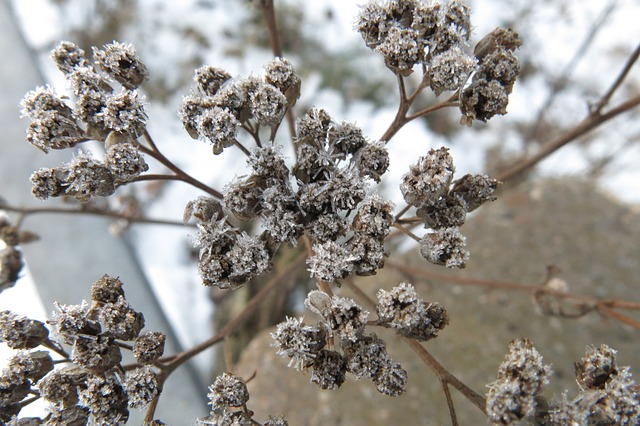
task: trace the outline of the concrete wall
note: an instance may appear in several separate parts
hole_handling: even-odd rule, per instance
[[[91,283],[106,273],[120,278],[125,284],[127,298],[134,308],[145,313],[146,329],[166,332],[169,336],[165,353],[170,354],[180,350],[169,325],[154,296],[126,237],[118,238],[108,234],[110,220],[101,218],[50,214],[33,216],[26,220],[24,227],[40,235],[41,241],[24,246],[25,256],[46,310],[53,311],[53,300],[63,303],[74,304],[88,298]],[[45,83],[36,62],[15,23],[9,1],[0,1],[0,48],[3,58],[0,62],[0,190],[0,195],[11,203],[26,206],[50,206],[63,204],[57,200],[39,201],[31,196],[29,178],[32,171],[45,166],[50,167],[71,159],[71,152],[52,152],[46,155],[24,141],[27,119],[19,119],[18,103],[27,91]],[[205,393],[194,369],[186,366],[177,371],[167,382],[156,416],[169,424],[190,424],[199,416],[206,415]],[[142,416],[130,420],[130,424],[139,424]]]

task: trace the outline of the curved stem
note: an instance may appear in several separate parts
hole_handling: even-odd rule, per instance
[[[419,242],[422,240],[410,231],[401,225],[397,223],[395,223],[392,225],[406,235],[410,237],[416,241]]]
[[[180,179],[175,180],[181,180],[194,186],[202,190],[217,199],[222,200],[223,194],[192,177],[177,166],[161,153],[146,129],[143,134],[144,139],[149,144],[149,148],[143,145],[140,145],[140,150],[149,155],[164,165],[172,171],[173,171],[176,176],[180,176]]]
[[[223,340],[227,336],[236,331],[250,316],[266,298],[266,295],[283,282],[285,277],[296,270],[299,266],[303,264],[306,258],[306,253],[304,252],[283,271],[274,277],[250,300],[242,311],[232,320],[223,327],[218,334],[186,351],[176,355],[165,367],[164,371],[167,376],[185,362],[207,349]]]
[[[142,217],[134,217],[130,215],[113,211],[90,208],[85,207],[79,208],[47,207],[26,207],[12,206],[4,203],[1,208],[7,211],[19,213],[25,216],[37,214],[73,214],[84,215],[101,216],[116,219],[123,219],[130,223],[181,226],[193,226],[191,225],[186,225],[182,222],[167,220]]]
[[[276,57],[283,57],[282,47],[277,25],[274,7],[273,0],[265,0],[258,2],[262,8],[262,12],[266,25],[273,54]],[[292,141],[296,136],[294,115],[292,109],[292,108],[288,108],[286,112],[286,118],[290,134]]]

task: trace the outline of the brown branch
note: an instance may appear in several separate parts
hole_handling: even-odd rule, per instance
[[[502,172],[496,179],[502,182],[507,182],[521,175],[536,165],[541,161],[565,145],[580,137],[609,120],[639,105],[640,103],[640,95],[638,95],[616,106],[606,113],[601,114],[597,111],[591,113],[580,123],[572,129],[542,147],[538,153],[513,165],[513,166]]]
[[[598,33],[603,27],[608,17],[614,9],[615,1],[611,1],[606,5],[601,14],[596,20],[571,59],[564,68],[558,77],[551,84],[551,91],[542,105],[539,109],[537,116],[531,129],[526,136],[526,140],[530,140],[534,139],[543,123],[547,110],[549,109],[577,66],[579,62],[585,55],[589,48],[593,43]]]
[[[192,177],[177,166],[161,153],[149,133],[145,130],[143,134],[144,139],[149,144],[149,148],[141,144],[139,147],[141,151],[149,155],[164,165],[172,171],[173,171],[176,176],[180,176],[180,180],[190,184],[202,190],[217,199],[222,201],[223,194]]]
[[[616,90],[618,89],[639,57],[640,55],[640,43],[636,48],[632,54],[628,59],[624,67],[618,76],[613,84],[609,89],[595,105],[594,103],[593,111],[600,112],[606,106]]]
[[[632,54],[627,60],[623,68],[614,82],[603,96],[591,106],[590,111],[586,118],[576,126],[554,140],[544,145],[537,154],[518,162],[511,167],[501,173],[496,179],[505,183],[521,175],[533,167],[541,161],[565,145],[582,136],[609,120],[639,105],[640,103],[640,95],[637,95],[623,102],[612,108],[607,112],[603,112],[604,107],[608,104],[612,96],[622,83],[627,76],[634,63],[640,58],[640,45],[638,45]]]
[[[273,2],[273,0],[262,0],[258,2],[262,10],[262,12],[266,25],[273,54],[276,57],[283,57],[282,47],[277,25],[276,17]],[[291,107],[286,111],[286,118],[289,130],[292,140],[296,137],[295,122],[294,115]]]
[[[474,391],[445,369],[420,343],[412,339],[404,337],[402,339],[416,352],[423,361],[436,375],[438,379],[445,383],[453,386],[464,396],[484,413],[487,414],[486,407],[486,400],[479,394]]]
[[[486,401],[482,396],[474,391],[458,379],[441,365],[420,343],[412,339],[406,337],[400,336],[404,342],[410,346],[420,357],[423,361],[434,373],[444,386],[449,384],[453,386],[471,402],[486,414]],[[373,300],[366,295],[352,280],[346,280],[347,283],[355,294],[360,298],[362,302],[368,306],[375,306]],[[450,412],[452,422],[455,426],[457,422],[454,409],[452,413],[452,403],[451,401]],[[448,389],[445,389],[445,396],[449,402],[450,396],[448,393]]]
[[[168,220],[148,218],[144,217],[133,217],[127,214],[113,211],[89,208],[81,208],[43,207],[44,208],[36,207],[31,208],[27,207],[14,206],[3,204],[0,209],[25,215],[25,216],[37,214],[71,214],[99,216],[125,220],[129,223],[162,225],[179,226],[190,226],[181,222]]]
[[[544,294],[558,298],[574,301],[585,307],[590,311],[595,310],[600,312],[609,317],[613,318],[640,330],[640,323],[627,316],[616,311],[614,308],[633,310],[640,310],[640,302],[632,302],[620,300],[602,300],[592,296],[585,295],[549,289],[537,285],[517,283],[506,281],[491,280],[461,277],[429,271],[425,269],[405,265],[391,260],[386,260],[385,265],[412,276],[445,282],[451,282],[460,285],[485,287],[495,289],[503,289],[527,293],[535,297]]]
[[[444,392],[446,399],[450,417],[452,422],[452,426],[458,426],[457,416],[456,413],[455,408],[451,394],[447,382],[442,379],[440,382]]]
[[[253,314],[262,302],[266,300],[266,295],[283,282],[288,275],[297,270],[297,268],[303,264],[306,258],[306,253],[302,252],[286,269],[275,276],[249,301],[245,307],[235,318],[230,321],[213,337],[197,345],[190,349],[166,359],[171,361],[164,368],[165,373],[169,375],[182,364],[188,360],[221,341],[227,336],[234,332]]]

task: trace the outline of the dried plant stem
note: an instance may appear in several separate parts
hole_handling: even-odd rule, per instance
[[[404,77],[398,76],[398,88],[400,95],[400,101],[396,115],[393,121],[381,137],[380,141],[387,143],[404,125],[415,119],[426,115],[440,109],[458,105],[457,101],[459,93],[457,91],[450,97],[446,100],[421,110],[407,117],[407,113],[419,95],[428,85],[427,80],[423,78],[417,89],[408,97],[406,93],[406,87]]]
[[[145,414],[145,416],[143,422],[144,425],[149,424],[154,420],[155,411],[160,398],[161,392],[159,392],[153,399],[149,404],[149,405]]]
[[[640,55],[640,45],[639,45],[628,59],[625,65],[614,82],[603,96],[596,102],[592,106],[589,113],[585,119],[572,129],[544,145],[535,155],[517,162],[509,168],[502,172],[497,178],[499,181],[506,182],[515,179],[531,169],[541,161],[562,147],[593,130],[607,121],[634,108],[640,104],[640,95],[637,95],[613,107],[607,112],[602,111],[608,103],[615,92],[620,86],[628,74],[631,68]]]
[[[180,176],[180,180],[190,184],[193,186],[198,188],[209,194],[218,200],[222,200],[223,194],[192,177],[177,166],[161,153],[149,133],[145,129],[143,136],[146,141],[149,145],[149,147],[140,144],[139,149],[143,152],[149,155],[170,169],[176,176]]]
[[[242,311],[233,319],[228,323],[213,337],[197,345],[192,348],[170,358],[170,362],[163,367],[163,371],[167,376],[185,362],[198,354],[223,340],[227,336],[236,331],[256,310],[263,301],[267,300],[265,296],[279,285],[284,282],[286,277],[297,270],[306,261],[306,253],[303,252],[283,271],[275,276],[250,300]]]
[[[25,216],[40,214],[58,214],[81,215],[101,216],[106,217],[125,220],[129,223],[158,225],[181,226],[194,226],[192,225],[186,225],[180,221],[176,221],[143,217],[132,216],[128,214],[107,210],[83,206],[79,208],[51,207],[28,207],[12,206],[4,203],[0,208],[7,211],[19,213]]]
[[[471,389],[446,370],[420,343],[412,339],[406,338],[402,339],[416,352],[426,365],[430,367],[431,369],[443,383],[453,386],[471,402],[480,409],[483,413],[487,414],[486,407],[486,401],[482,396]]]
[[[458,424],[450,393],[448,389],[448,385],[452,385],[466,397],[471,402],[486,414],[486,401],[482,396],[471,389],[450,373],[418,342],[413,339],[402,337],[403,341],[411,347],[420,357],[423,361],[436,375],[442,384],[444,393],[448,403],[450,416],[454,425]],[[352,279],[346,281],[351,290],[356,294],[362,303],[375,310],[376,304],[354,283]]]
[[[273,0],[262,0],[258,2],[262,10],[263,17],[265,21],[273,54],[276,57],[283,57],[282,47],[279,35],[273,2]],[[286,112],[286,118],[291,138],[294,139],[296,135],[294,114],[293,113],[292,108],[288,108]]]
[[[475,286],[524,292],[534,296],[544,294],[561,299],[564,299],[572,301],[584,309],[584,314],[595,311],[607,317],[612,318],[640,330],[640,322],[616,311],[615,308],[622,309],[640,311],[640,302],[633,302],[611,299],[601,299],[591,296],[548,289],[544,288],[539,285],[525,284],[504,281],[490,280],[460,277],[434,272],[421,268],[413,267],[402,264],[389,259],[385,264],[411,276],[446,282],[454,283],[460,285]]]

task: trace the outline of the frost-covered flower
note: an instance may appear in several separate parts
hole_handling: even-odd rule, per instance
[[[314,246],[314,256],[308,257],[307,262],[311,275],[325,281],[334,282],[347,276],[354,272],[355,262],[359,260],[359,256],[353,254],[345,247],[333,241],[330,240]]]
[[[110,425],[124,424],[127,420],[129,416],[127,395],[116,376],[112,374],[106,375],[89,375],[85,381],[86,387],[79,390],[80,399],[79,405],[88,408],[96,424],[105,426]]]
[[[42,322],[30,319],[24,316],[16,314],[10,311],[0,311],[0,342],[5,342],[11,349],[29,349],[37,347],[44,340],[48,337],[49,332]]]
[[[139,409],[144,407],[152,401],[160,392],[160,386],[157,375],[153,369],[149,366],[143,366],[127,372],[124,379],[123,388],[127,395],[129,407]]]
[[[487,396],[487,411],[492,421],[501,424],[509,424],[515,421],[521,420],[534,413],[536,405],[535,397],[540,394],[543,388],[548,382],[551,370],[548,365],[543,364],[542,356],[538,353],[529,340],[525,339],[513,340],[509,347],[509,352],[500,366],[497,380],[489,385],[489,390]]]
[[[409,172],[403,176],[400,188],[404,198],[407,203],[417,207],[430,201],[434,201],[448,192],[455,170],[452,157],[449,153],[448,148],[443,147],[439,149],[431,149],[427,156],[423,156],[419,158],[417,163],[411,166]]]
[[[420,242],[420,252],[422,256],[430,262],[435,264],[444,265],[448,268],[464,268],[469,257],[469,253],[466,249],[466,237],[456,228],[441,228],[432,233],[425,234]]]
[[[133,45],[129,43],[122,43],[114,41],[114,42],[104,45],[103,50],[93,47],[93,57],[102,69],[125,87],[131,89],[139,87],[149,76],[146,66],[140,59]]]
[[[202,94],[206,96],[214,96],[224,83],[231,79],[231,75],[224,70],[210,65],[205,65],[195,70],[194,81],[196,83],[197,87]]]
[[[277,354],[284,357],[290,358],[289,366],[293,365],[295,369],[299,370],[307,368],[312,365],[319,354],[326,344],[327,332],[324,327],[304,324],[302,319],[292,318],[287,318],[284,322],[280,323],[276,326],[276,332],[271,334],[275,342],[273,346],[277,348]]]
[[[145,109],[145,97],[136,90],[123,90],[116,94],[111,94],[106,97],[106,102],[103,108],[96,115],[97,120],[107,129],[126,134],[135,139],[142,134],[146,126],[147,116]]]
[[[51,52],[51,57],[59,70],[66,74],[72,72],[75,68],[88,66],[89,64],[85,57],[85,52],[72,42],[65,41],[61,41],[55,49]]]
[[[230,407],[242,407],[249,399],[249,393],[247,387],[242,378],[228,372],[224,372],[216,378],[213,384],[209,387],[209,391],[207,395],[209,402],[213,410],[224,410]]]
[[[143,156],[135,145],[128,143],[120,143],[108,147],[105,157],[105,163],[114,176],[119,180],[126,181],[130,180],[150,169]]]
[[[239,128],[240,124],[233,114],[229,110],[225,108],[214,107],[214,108],[203,110],[196,119],[196,131],[200,137],[207,140],[212,143],[214,154],[220,154],[224,149],[233,145]]]
[[[389,291],[379,290],[377,295],[378,301],[376,308],[379,320],[387,324],[406,337],[424,341],[437,337],[437,333],[447,325],[449,320],[446,310],[438,303],[427,303],[418,296],[412,284],[402,283]]]

